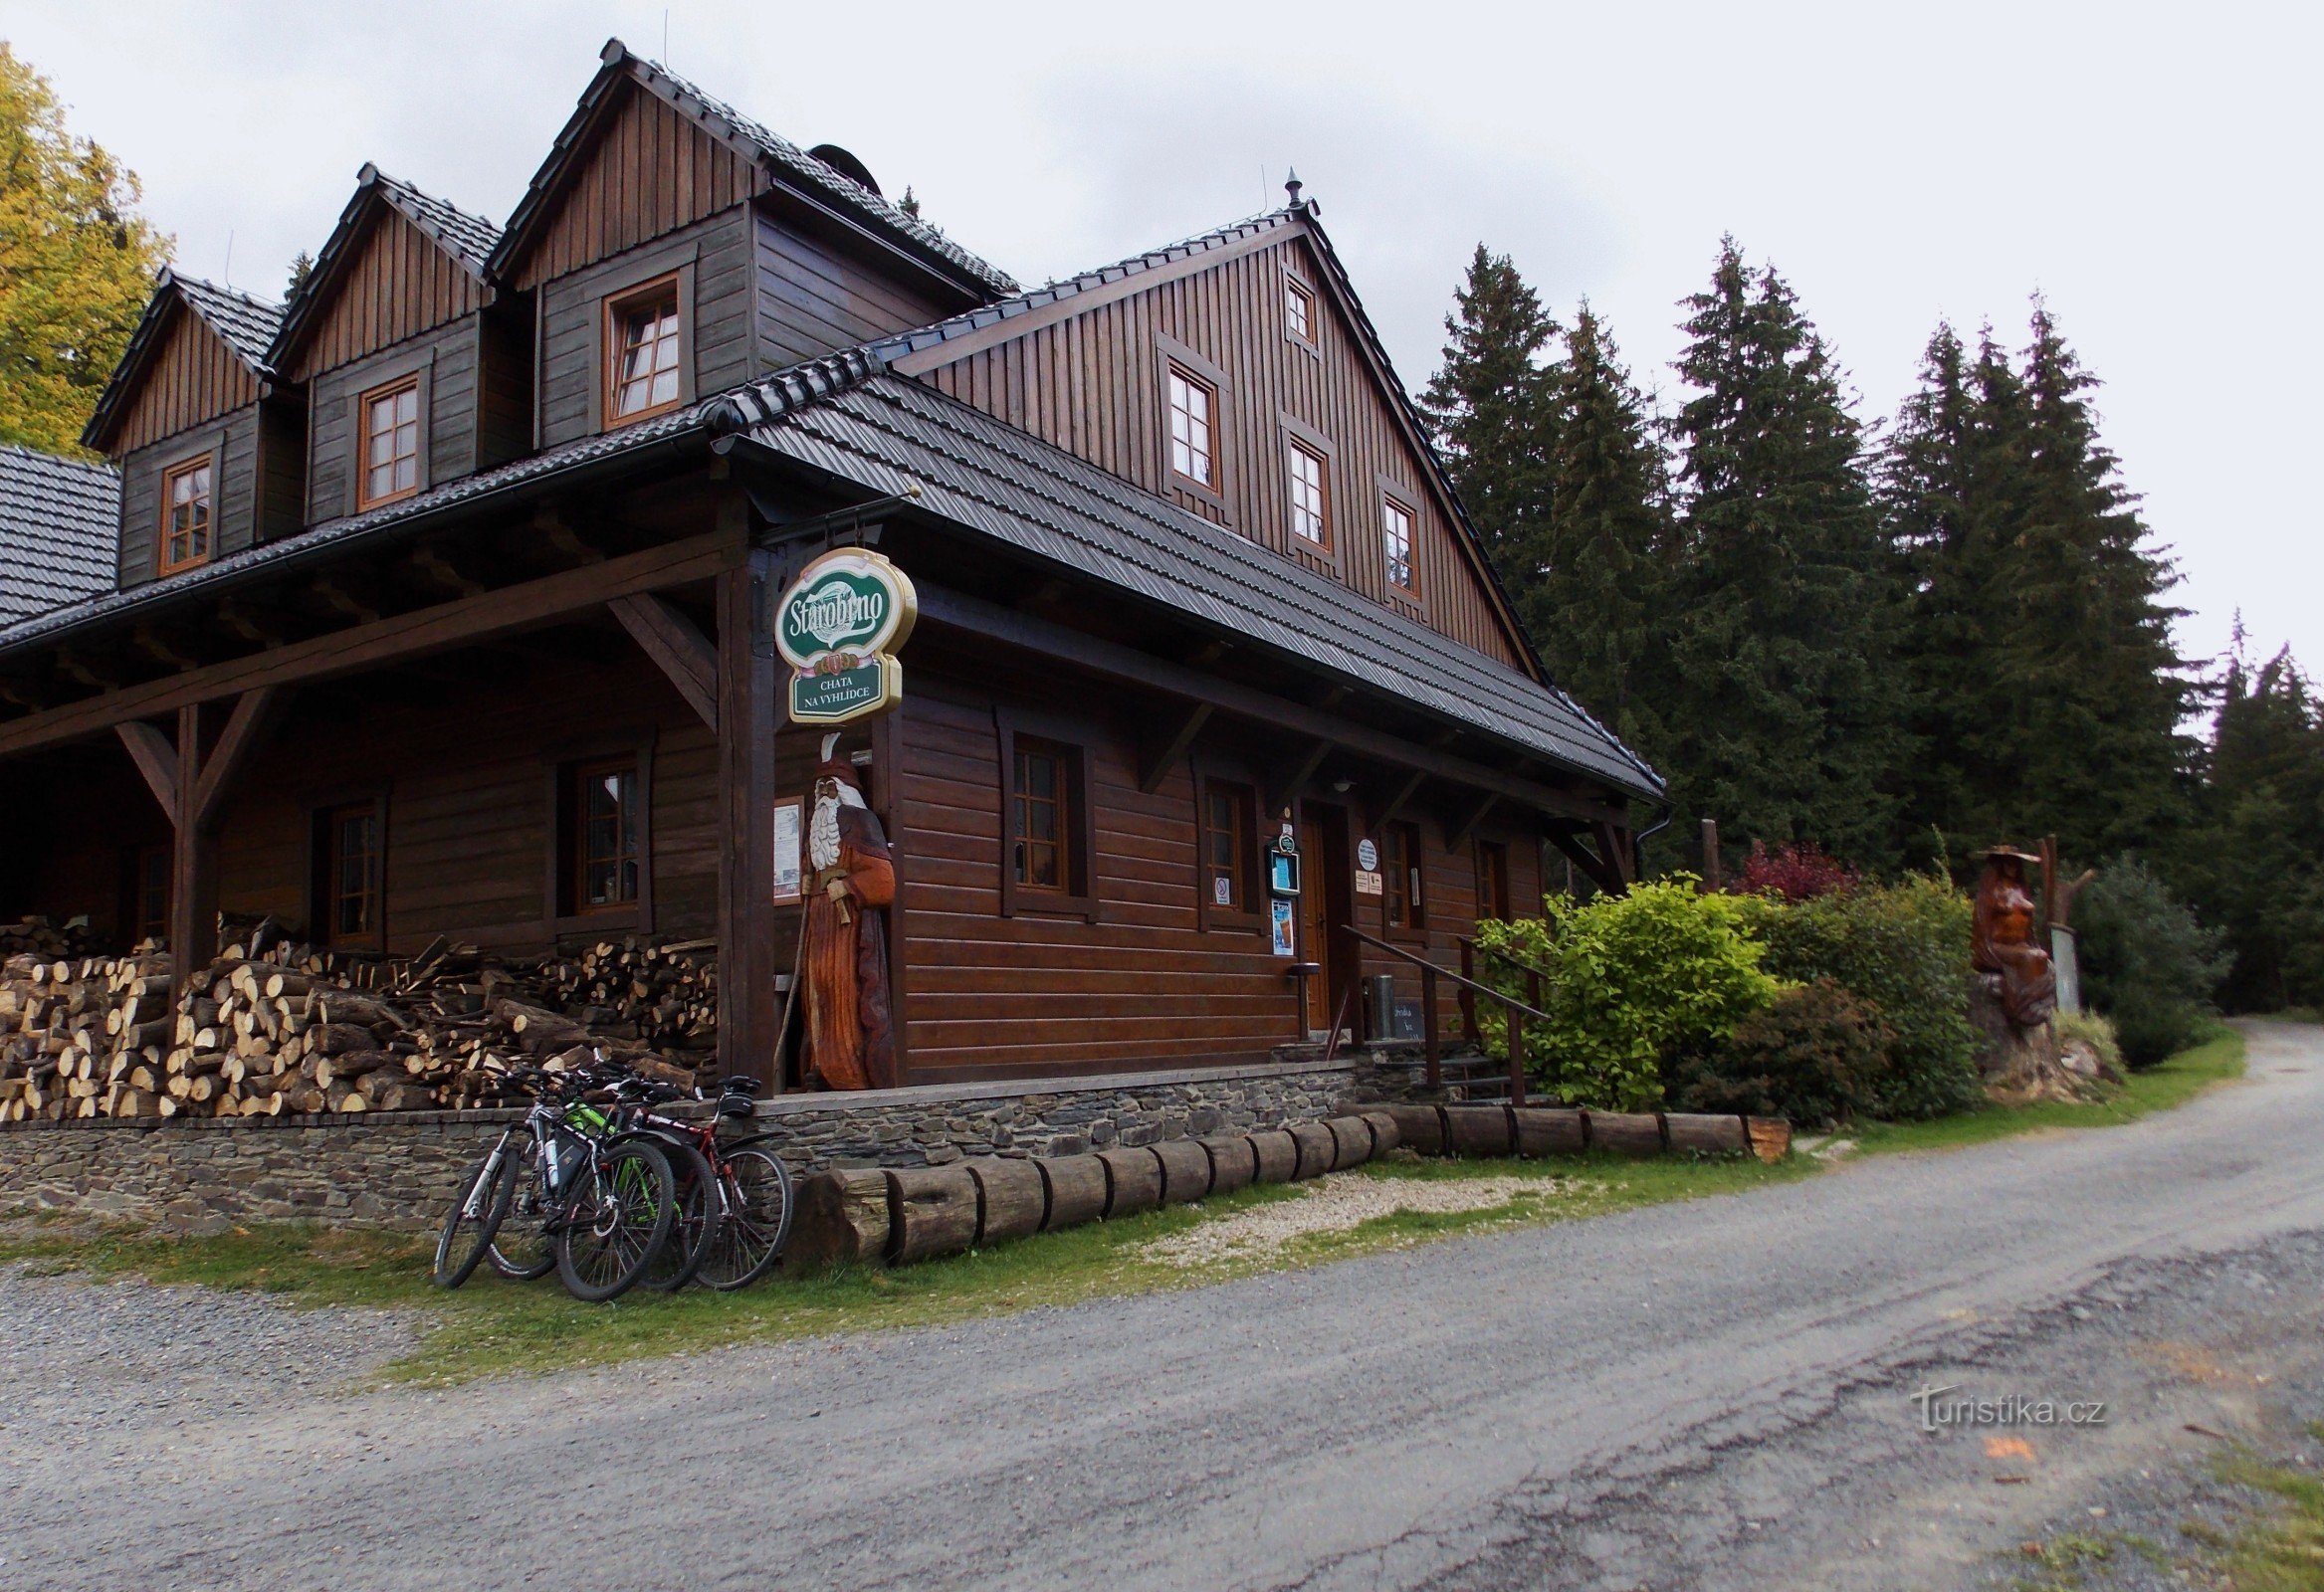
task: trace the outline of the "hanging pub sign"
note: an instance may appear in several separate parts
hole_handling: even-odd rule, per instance
[[[776,649],[793,670],[789,696],[789,717],[800,724],[835,725],[870,715],[894,706],[902,696],[902,666],[893,654],[907,641],[917,617],[917,595],[909,577],[880,553],[861,548],[841,548],[822,554],[807,564],[782,598],[773,625]]]

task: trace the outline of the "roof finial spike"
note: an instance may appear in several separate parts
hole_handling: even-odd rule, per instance
[[[1287,179],[1284,185],[1288,198],[1288,206],[1295,211],[1303,205],[1301,196],[1303,185],[1294,168],[1287,171]]]

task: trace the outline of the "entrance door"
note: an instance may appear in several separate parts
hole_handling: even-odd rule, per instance
[[[1339,931],[1349,921],[1351,885],[1346,813],[1337,807],[1303,805],[1298,833],[1304,886],[1300,899],[1300,959],[1320,965],[1321,971],[1310,978],[1307,988],[1307,1027],[1315,1035],[1329,1034],[1336,1014],[1351,1023],[1356,1016],[1352,1005],[1342,1012],[1341,999],[1354,974],[1353,948]]]

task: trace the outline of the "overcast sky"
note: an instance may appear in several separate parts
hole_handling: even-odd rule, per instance
[[[2319,11],[2309,6],[1828,5],[1210,5],[1012,7],[399,0],[384,6],[0,0],[0,34],[56,83],[75,124],[133,167],[182,267],[277,297],[292,255],[320,247],[364,162],[503,221],[615,35],[671,68],[804,145],[833,140],[856,151],[892,195],[914,186],[930,219],[1028,284],[1106,262],[1279,203],[1286,165],[1304,179],[1409,386],[1436,364],[1451,288],[1478,240],[1510,255],[1558,311],[1586,296],[1608,319],[1642,383],[1674,400],[1675,301],[1706,279],[1722,232],[1783,270],[1853,375],[1868,418],[1890,414],[1939,315],[2022,342],[2027,294],[2039,288],[2102,388],[2104,433],[2186,574],[2184,650],[2217,654],[2239,606],[2258,649],[2284,643],[2324,670],[2317,494],[2306,483],[2324,421],[2314,279],[2319,259]]]

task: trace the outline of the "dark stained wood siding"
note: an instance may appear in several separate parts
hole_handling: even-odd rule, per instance
[[[474,672],[449,719],[444,702],[377,703],[368,684],[304,693],[238,782],[219,840],[220,902],[228,912],[273,912],[291,924],[308,920],[310,818],[315,807],[386,791],[385,915],[390,950],[410,952],[440,932],[517,949],[542,944],[549,821],[547,772],[560,750],[634,744],[638,731],[653,735],[652,819],[654,932],[673,939],[715,932],[718,837],[716,740],[650,663],[609,630],[602,664],[523,664],[502,656],[455,655],[448,663]],[[30,899],[110,911],[121,847],[130,840],[161,839],[134,799],[144,789],[116,744],[101,762],[113,776],[80,785],[90,799],[53,804],[45,819],[46,859],[27,886]]]
[[[202,319],[180,303],[173,309],[160,346],[118,425],[110,446],[115,459],[257,401],[260,391],[259,378]]]
[[[486,293],[481,283],[397,210],[375,202],[371,221],[353,257],[338,275],[328,301],[314,311],[317,319],[305,329],[289,376],[302,382],[458,319],[479,308]]]
[[[257,527],[260,409],[256,402],[117,458],[122,486],[118,572],[121,586],[130,587],[155,579],[158,573],[157,545],[161,510],[160,486],[165,471],[204,452],[213,452],[213,559],[252,546]]]
[[[955,307],[886,280],[770,216],[759,214],[755,220],[757,264],[757,314],[762,358],[767,368],[776,368],[943,319]]]
[[[588,153],[553,200],[554,214],[518,264],[513,286],[528,291],[740,204],[765,186],[756,164],[719,142],[650,93],[631,85],[608,114]]]
[[[357,406],[363,393],[411,372],[419,375],[421,408],[426,419],[420,464],[423,488],[456,479],[479,470],[479,391],[480,317],[474,314],[316,376],[309,387],[309,449],[307,479],[307,522],[318,523],[357,511],[353,467],[359,451]]]
[[[538,294],[539,444],[546,448],[595,433],[600,425],[605,298],[671,271],[680,274],[689,399],[742,382],[763,369],[755,342],[753,230],[749,211],[737,208],[544,284]]]
[[[1301,562],[1333,574],[1367,598],[1403,609],[1458,642],[1518,668],[1520,655],[1498,617],[1484,581],[1459,545],[1385,395],[1379,391],[1305,242],[1294,233],[1279,244],[1115,300],[932,370],[923,380]],[[1163,393],[1166,336],[1224,372],[1221,502],[1172,487]],[[1334,549],[1325,557],[1290,531],[1284,417],[1328,439]],[[1416,603],[1389,587],[1379,538],[1383,477],[1416,512],[1420,595]],[[1317,288],[1318,345],[1314,351],[1287,336],[1283,308],[1286,268]]]
[[[917,683],[904,707],[906,751],[896,809],[896,843],[903,861],[908,1062],[911,1083],[1090,1070],[1133,1062],[1228,1062],[1254,1060],[1295,1037],[1291,988],[1260,932],[1202,929],[1197,919],[1193,779],[1182,764],[1151,796],[1140,792],[1129,728],[1094,713],[1077,730],[1091,749],[1096,842],[1092,869],[1100,920],[1000,914],[1002,781],[992,703],[961,691]]]

